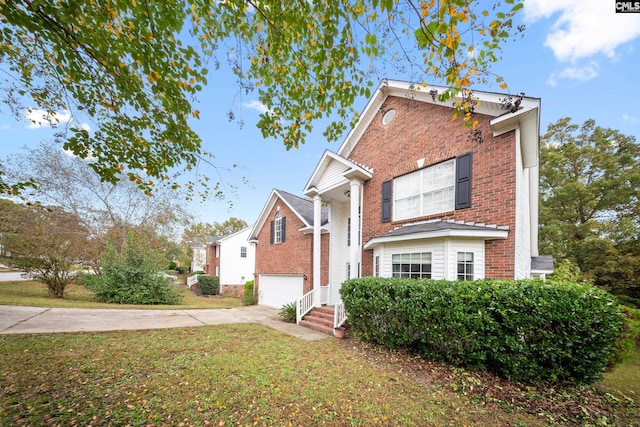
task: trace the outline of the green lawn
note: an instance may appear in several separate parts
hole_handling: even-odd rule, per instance
[[[640,425],[640,350],[636,348],[632,358],[592,386],[534,386],[514,383],[483,373],[474,372],[418,358],[402,351],[392,351],[351,338],[307,342],[260,325],[238,324],[177,329],[83,333],[0,335],[0,425],[85,425],[282,426],[366,426],[375,425],[412,426],[459,426]],[[108,307],[90,301],[90,294],[81,287],[71,286],[66,300],[49,300],[43,285],[29,282],[0,283],[0,300],[4,304],[16,304],[67,307]],[[190,297],[181,308],[240,306],[237,299]]]
[[[393,425],[412,426],[498,426],[599,425],[636,425],[640,420],[638,406],[605,382],[592,387],[568,388],[517,385],[483,374],[457,369],[368,345],[352,338],[342,340],[328,339],[317,342],[304,341],[260,325],[240,324],[178,329],[94,333],[10,335],[0,336],[0,425],[194,425],[237,426],[241,425],[346,426]]]
[[[197,296],[185,287],[180,289],[184,296],[182,303],[178,305],[123,305],[94,302],[92,293],[83,286],[75,284],[68,285],[64,292],[65,299],[58,299],[49,297],[46,286],[38,281],[20,281],[16,282],[0,282],[0,305],[12,305],[65,308],[125,308],[148,309],[177,309],[230,308],[242,306],[240,298],[218,296],[210,297]]]

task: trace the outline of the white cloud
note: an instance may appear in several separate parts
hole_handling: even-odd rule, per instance
[[[0,130],[8,130],[12,127],[8,124],[3,124],[0,126]]]
[[[64,111],[61,113],[57,113],[50,114],[46,111],[34,108],[30,108],[25,115],[25,118],[31,122],[26,126],[30,129],[36,129],[44,126],[48,126],[60,124],[65,124],[70,122],[72,118],[70,113],[68,111]]]
[[[47,126],[47,127],[54,126],[61,124],[69,124],[73,119],[69,111],[57,112],[50,114],[46,111],[34,108],[30,108],[25,115],[25,117],[30,123],[26,126],[30,129],[36,129]],[[88,123],[81,123],[75,126],[90,132],[90,127]]]
[[[622,118],[623,121],[631,124],[635,124],[639,122],[640,120],[639,118],[633,115],[627,113],[623,113]]]
[[[585,82],[595,78],[598,74],[597,70],[598,66],[596,62],[592,62],[584,66],[574,66],[568,67],[561,71],[558,76],[563,78]]]
[[[256,100],[252,100],[252,101],[241,104],[246,108],[254,109],[260,112],[260,113],[264,113],[268,111],[267,107],[263,104],[260,102]]]
[[[533,23],[543,19],[553,19],[554,21],[544,44],[552,49],[556,58],[562,62],[573,62],[599,54],[603,54],[613,60],[616,56],[616,49],[622,45],[640,36],[640,27],[637,14],[621,14],[615,13],[615,3],[611,0],[525,0],[524,5],[524,18],[529,23]]]

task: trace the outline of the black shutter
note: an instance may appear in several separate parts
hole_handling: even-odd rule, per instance
[[[455,209],[471,208],[471,192],[472,160],[472,152],[456,157],[456,173],[455,196]]]
[[[282,217],[281,220],[281,243],[284,243],[286,239],[286,217]]]
[[[270,224],[270,244],[274,244],[274,225],[275,227],[274,221],[271,221]]]
[[[382,183],[382,210],[381,223],[391,222],[392,192],[392,182],[393,181],[389,180]]]

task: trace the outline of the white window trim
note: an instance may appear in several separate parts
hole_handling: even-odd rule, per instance
[[[455,210],[455,167],[455,159],[451,159],[446,161],[430,166],[402,176],[398,177],[393,180],[393,185],[392,212],[394,221],[409,219],[438,214]],[[446,167],[449,175],[450,173],[450,181],[447,185],[430,189],[424,189],[424,174],[429,173],[439,167]],[[449,200],[443,200],[449,203],[442,209],[435,211],[424,211],[425,202],[424,199],[427,194],[436,194],[447,190],[450,193]],[[418,213],[414,215],[399,216],[397,207],[398,201],[402,200],[417,199],[418,205]],[[403,192],[397,187],[405,181],[412,179],[417,179],[419,187],[408,196],[400,199],[397,196]]]
[[[433,270],[433,261],[431,252],[415,252],[411,253],[395,253],[391,255],[391,277],[403,277],[414,278],[410,276],[416,275],[420,275],[416,278],[432,278]],[[398,271],[400,272],[393,272],[394,260],[395,257],[406,257],[409,256],[409,272]],[[413,263],[414,258],[417,260],[418,257],[423,258],[428,254],[428,262]],[[420,265],[420,271],[412,271],[412,265]],[[422,265],[429,265],[428,271],[422,271]],[[400,265],[405,264],[401,262]],[[428,277],[421,277],[425,275]]]
[[[282,243],[282,221],[283,215],[279,212],[277,212],[276,215],[274,225],[274,243]]]

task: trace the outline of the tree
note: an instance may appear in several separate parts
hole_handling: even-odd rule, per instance
[[[209,70],[227,64],[237,78],[240,97],[254,90],[266,109],[257,124],[265,137],[281,138],[287,148],[300,146],[319,119],[332,118],[323,135],[335,141],[358,117],[352,105],[357,97],[370,96],[371,72],[400,68],[418,82],[433,80],[452,87],[452,91],[438,95],[443,100],[477,82],[491,78],[490,65],[498,60],[501,43],[524,29],[513,25],[513,16],[523,5],[522,0],[479,2],[467,0],[414,1],[410,0],[352,0],[244,1],[186,0],[169,2],[64,0],[57,2],[28,0],[0,2],[0,64],[5,77],[0,83],[6,108],[17,118],[23,118],[27,110],[34,108],[44,113],[44,119],[59,125],[64,148],[84,159],[96,159],[90,165],[105,181],[115,184],[123,170],[142,189],[148,193],[159,180],[179,184],[168,175],[180,164],[189,171],[208,158],[201,148],[201,139],[191,128],[190,121],[199,117],[194,98],[207,82]],[[470,99],[457,105],[468,121],[472,108]],[[7,186],[0,180],[1,191],[19,191],[21,186]],[[65,111],[72,120],[61,124],[57,113]],[[89,120],[93,132],[78,124]],[[507,87],[499,77],[495,78],[503,89]]]
[[[551,254],[558,259],[568,259],[578,266],[585,278],[620,295],[626,295],[640,299],[640,146],[633,136],[624,135],[617,131],[596,126],[595,120],[588,120],[580,126],[572,123],[570,118],[564,118],[550,125],[546,134],[542,137],[541,160],[541,174],[540,243],[542,252]]]
[[[186,220],[187,214],[181,206],[182,198],[176,190],[161,186],[156,186],[153,198],[142,193],[134,182],[124,178],[114,184],[100,180],[100,176],[91,168],[92,160],[84,160],[63,151],[55,143],[42,143],[37,147],[26,151],[26,154],[15,155],[9,158],[5,167],[7,180],[11,182],[33,181],[38,189],[22,197],[33,203],[38,201],[48,205],[62,206],[77,217],[82,224],[91,234],[91,244],[86,249],[86,261],[98,260],[100,254],[106,247],[107,240],[121,247],[125,244],[127,233],[132,227],[140,232],[146,230],[149,236],[162,236],[175,239],[178,225]]]
[[[244,229],[249,225],[244,220],[233,217],[230,218],[221,223],[215,221],[212,227],[214,236],[224,237]]]
[[[0,203],[0,240],[4,252],[3,261],[10,266],[32,273],[35,278],[46,285],[51,296],[57,298],[63,298],[65,288],[73,279],[71,268],[76,260],[82,260],[84,249],[88,235],[86,230],[75,215],[65,212],[57,207],[30,206],[18,205],[8,200],[2,199]]]
[[[177,304],[181,299],[181,295],[166,278],[158,274],[164,266],[164,256],[148,244],[148,237],[131,231],[127,235],[126,243],[122,251],[112,244],[108,245],[107,249],[102,255],[102,269],[101,274],[93,276],[88,275],[83,278],[88,288],[94,292],[97,301],[122,304]]]

